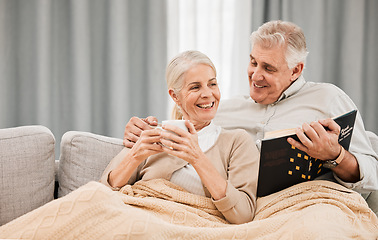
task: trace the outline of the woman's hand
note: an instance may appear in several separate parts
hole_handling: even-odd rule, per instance
[[[129,153],[129,157],[130,159],[138,161],[139,163],[143,161],[149,157],[150,156],[159,153],[163,151],[162,146],[159,144],[161,139],[161,134],[162,130],[157,128],[154,129],[142,131],[140,136],[136,143],[133,146]]]
[[[203,152],[199,146],[198,141],[198,136],[193,124],[189,121],[184,122],[189,131],[182,130],[179,127],[166,125],[162,128],[169,131],[161,131],[161,142],[164,146],[162,151],[185,160],[193,166],[200,177],[202,182],[210,193],[213,199],[218,200],[226,196],[227,181],[222,177],[212,164],[211,162]]]
[[[119,165],[109,173],[108,178],[108,182],[110,186],[115,187],[121,187],[125,185],[129,180],[132,174],[135,170],[140,164],[142,162],[150,156],[158,153],[163,151],[162,147],[159,143],[160,143],[160,135],[161,129],[144,130],[132,148],[128,151],[124,151],[126,148],[119,153],[115,158],[122,158],[122,159]]]
[[[150,116],[144,119],[139,118],[134,116],[130,119],[125,128],[124,134],[124,138],[123,143],[125,147],[132,148],[136,142],[137,142],[141,135],[143,131],[152,129],[154,128],[150,126],[157,126],[158,122],[156,117]]]
[[[161,143],[164,145],[163,150],[167,153],[182,159],[195,166],[197,160],[204,156],[204,154],[200,148],[198,142],[198,136],[193,124],[186,119],[185,124],[188,129],[188,132],[176,126],[170,125],[165,125],[161,128],[168,131],[161,131]]]

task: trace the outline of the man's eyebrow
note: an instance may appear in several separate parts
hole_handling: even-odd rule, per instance
[[[274,69],[272,70],[277,70],[277,67],[274,66],[268,63],[264,62],[263,65],[266,67]]]
[[[277,70],[277,66],[276,68],[275,66],[265,62],[263,62],[262,65],[266,67],[272,68],[273,70]],[[250,56],[251,60],[252,60],[256,59],[250,54]]]

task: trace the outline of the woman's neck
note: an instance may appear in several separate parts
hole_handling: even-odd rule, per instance
[[[197,132],[201,130],[205,127],[208,126],[211,122],[212,121],[208,121],[206,122],[194,123],[195,130],[197,131]]]

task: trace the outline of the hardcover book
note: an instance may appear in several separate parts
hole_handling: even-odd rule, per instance
[[[287,142],[287,138],[290,137],[298,141],[298,138],[295,133],[295,128],[269,132],[265,134],[264,139],[262,140],[257,196],[262,197],[273,193],[302,182],[312,180],[330,171],[329,169],[322,167],[323,161],[310,157],[304,152],[292,146]],[[341,128],[339,136],[339,143],[348,151],[353,131],[357,110],[353,110],[337,117],[333,118],[335,121]]]

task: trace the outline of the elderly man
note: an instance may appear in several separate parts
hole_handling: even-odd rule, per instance
[[[340,89],[332,84],[322,83],[306,82],[302,75],[307,55],[306,43],[303,31],[296,25],[290,22],[274,21],[264,24],[250,36],[252,49],[248,69],[250,96],[230,99],[222,101],[214,122],[225,128],[244,128],[255,138],[257,146],[260,146],[264,133],[269,131],[296,127],[300,143],[291,138],[288,139],[289,143],[301,150],[305,151],[309,156],[332,163],[332,171],[320,178],[335,181],[348,188],[362,193],[378,190],[378,157],[372,148],[361,117],[358,112],[349,151],[345,151],[338,143],[339,127],[331,118],[340,115],[357,108],[351,99]],[[144,129],[149,129],[151,125],[156,125],[156,118],[150,117],[143,119],[133,117],[125,127],[124,143],[126,147],[131,147]]]

